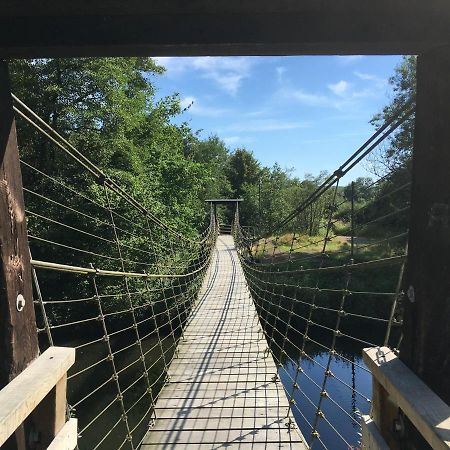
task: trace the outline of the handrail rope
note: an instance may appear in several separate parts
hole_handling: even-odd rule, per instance
[[[13,110],[48,138],[67,154],[88,171],[96,180],[100,180],[106,184],[110,189],[114,191],[140,211],[144,213],[148,218],[161,227],[178,237],[186,240],[197,245],[198,242],[182,235],[177,231],[163,222],[142,205],[133,197],[125,191],[113,180],[104,172],[78,150],[66,139],[16,96],[12,93],[12,98],[34,118],[42,125],[41,127],[15,105]],[[46,132],[42,126],[46,128],[49,132]],[[48,133],[52,133],[55,137]]]
[[[265,236],[270,236],[288,223],[300,213],[304,210],[319,197],[328,190],[354,167],[376,148],[377,146],[397,129],[407,120],[408,120],[415,111],[414,100],[412,99],[408,101],[394,114],[360,147],[330,176],[304,201],[289,214],[280,222],[275,225]],[[264,236],[259,237],[264,239]]]
[[[24,187],[23,190],[44,200],[52,203],[67,210],[86,218],[91,220],[96,223],[102,225],[113,228],[111,224],[89,215],[67,205],[65,205],[38,193]],[[122,242],[121,245],[130,249],[136,251],[147,254],[153,256],[156,254],[140,248],[138,248]],[[121,228],[116,226],[116,229],[126,234],[131,235],[135,237],[140,237],[140,236],[127,230]],[[41,216],[44,220],[53,221],[53,219],[43,216]],[[162,248],[164,247],[159,243],[155,242],[154,244]],[[26,210],[27,213],[33,214],[33,212]],[[68,227],[68,225],[61,223],[62,226]],[[203,242],[208,238],[204,238],[201,242]],[[105,238],[99,237],[100,240]],[[82,232],[84,230],[79,230]]]
[[[144,272],[143,273],[135,272],[117,271],[83,267],[69,265],[36,260],[32,259],[31,264],[37,268],[57,271],[64,272],[68,272],[84,274],[95,274],[101,276],[119,277],[142,278],[150,279],[151,278],[157,279],[162,278],[185,278],[197,273],[204,269],[208,264],[208,262],[204,263],[201,267],[188,273],[180,274],[152,274]],[[119,258],[107,257],[110,259],[119,260]],[[105,256],[103,255],[96,255],[97,256]]]

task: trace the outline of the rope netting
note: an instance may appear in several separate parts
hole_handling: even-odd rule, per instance
[[[365,161],[372,152],[385,146],[401,124],[413,118],[413,109],[409,103],[386,123],[360,148],[293,211],[263,236],[252,235],[240,226],[238,211],[235,216],[233,231],[248,285],[273,357],[279,368],[279,373],[289,401],[289,424],[297,424],[311,448],[347,449],[360,447],[360,414],[369,412],[371,397],[371,376],[360,356],[362,348],[387,345],[397,351],[401,340],[401,326],[402,280],[407,253],[410,177],[408,169],[388,171],[362,185],[353,182],[343,187],[343,179],[354,168]]]
[[[167,224],[143,202],[128,193],[116,177],[103,171],[14,95],[14,109],[29,137],[20,149],[40,345],[42,350],[51,345],[76,347],[76,362],[68,375],[68,414],[79,418],[79,449],[137,449],[155,418],[155,404],[162,388],[169,380],[168,371],[209,264],[219,229],[212,207],[208,226],[200,236]],[[407,250],[410,179],[408,171],[385,172],[371,183],[343,185],[347,175],[390,139],[405,121],[412,120],[413,108],[409,103],[389,120],[361,147],[294,210],[268,232],[255,237],[252,227],[240,227],[238,207],[232,229],[250,292],[289,401],[289,423],[294,427],[296,422],[310,447],[344,449],[357,447],[360,430],[360,414],[369,410],[371,394],[370,383],[361,386],[354,381],[358,373],[370,373],[360,358],[353,356],[363,348],[385,345],[397,350],[401,339],[402,280]],[[33,143],[43,141],[48,158],[36,153]],[[342,364],[350,369],[353,376],[350,381],[341,370]]]
[[[21,146],[21,159],[32,266],[39,338],[41,350],[51,345],[76,347],[76,362],[68,374],[68,414],[78,417],[79,429],[78,448],[83,449],[106,449],[137,448],[155,417],[155,405],[161,389],[168,380],[168,368],[176,353],[177,344],[196,299],[215,244],[217,226],[212,209],[208,226],[200,236],[187,234],[167,225],[135,198],[36,114],[14,95],[14,110],[20,121],[19,126],[28,133],[28,139]],[[43,141],[49,158],[36,152],[32,144]]]

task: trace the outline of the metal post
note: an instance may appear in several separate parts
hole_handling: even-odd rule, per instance
[[[259,180],[258,193],[258,207],[259,225],[261,229],[262,220],[261,201],[261,197],[262,179],[260,176]]]
[[[354,198],[355,194],[354,189],[355,184],[352,180],[351,187],[351,258],[353,261],[354,255],[354,240],[355,236],[354,229],[355,231],[354,204]]]

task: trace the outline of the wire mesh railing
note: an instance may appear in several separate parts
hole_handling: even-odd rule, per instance
[[[199,236],[186,234],[166,224],[143,203],[129,194],[113,176],[109,176],[19,99],[14,96],[14,110],[19,121],[18,126],[28,137],[21,142],[21,161],[30,246],[39,339],[42,350],[51,345],[71,346],[77,349],[76,362],[68,374],[68,414],[78,417],[79,449],[137,449],[155,417],[155,403],[162,387],[168,380],[168,369],[190,312],[194,306],[216,240],[217,226],[212,210],[208,228]]]
[[[209,225],[201,235],[188,234],[168,225],[120,184],[120,175],[106,173],[17,98],[13,96],[14,110],[28,138],[21,144],[21,159],[39,336],[41,349],[53,344],[77,348],[77,362],[68,375],[68,415],[76,415],[79,420],[79,449],[137,449],[155,417],[155,404],[162,388],[168,380],[168,369],[196,299],[220,229],[211,208]],[[294,210],[267,233],[255,238],[251,228],[240,226],[238,207],[232,229],[222,225],[222,233],[233,232],[251,294],[289,401],[290,425],[298,424],[310,447],[345,449],[359,447],[360,415],[370,407],[370,383],[357,383],[357,378],[369,373],[361,359],[355,355],[362,347],[387,345],[397,350],[401,337],[402,280],[407,250],[410,181],[407,170],[388,173],[369,183],[342,186],[342,179],[390,137],[413,113],[411,104],[407,104]]]
[[[409,103],[393,117],[291,213],[268,233],[255,238],[239,225],[239,215],[235,216],[233,232],[248,285],[273,357],[277,364],[289,402],[290,424],[297,423],[310,448],[340,449],[359,448],[361,444],[360,415],[369,411],[371,400],[371,376],[361,357],[362,348],[386,345],[398,350],[401,339],[401,323],[402,281],[407,252],[410,182],[408,169],[397,169],[374,180],[342,186],[342,178],[390,138],[401,124],[413,118],[413,111]]]

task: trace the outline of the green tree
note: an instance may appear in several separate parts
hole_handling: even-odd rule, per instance
[[[239,197],[243,195],[244,191],[244,183],[251,184],[256,184],[259,180],[261,169],[259,162],[255,158],[252,152],[245,149],[236,149],[231,155],[229,159],[228,176],[233,192],[234,196]]]
[[[344,187],[343,194],[346,200],[350,202],[352,199],[352,189],[353,191],[353,202],[366,202],[370,200],[374,197],[375,193],[375,189],[373,186],[374,182],[372,178],[368,177],[358,177],[353,183],[353,190],[352,187],[352,183],[351,183]]]
[[[130,193],[141,199],[147,207],[170,223],[191,231],[202,222],[203,209],[198,208],[199,193],[204,187],[204,166],[184,156],[185,149],[193,139],[193,133],[185,123],[180,126],[172,124],[170,119],[181,112],[179,98],[175,95],[155,101],[154,77],[165,71],[149,58],[85,58],[80,59],[60,59],[16,60],[11,65],[13,88],[16,94],[21,98],[48,123],[55,128],[86,156],[95,162]],[[27,127],[20,125],[19,135],[22,151],[35,167],[78,183],[80,189],[96,191],[91,182],[73,161],[69,160],[46,138]]]
[[[413,145],[414,127],[414,116],[404,122],[390,139],[388,143],[377,156],[374,160],[374,169],[377,174],[382,174],[401,169],[410,171]],[[416,86],[416,56],[404,56],[401,64],[396,67],[394,75],[389,79],[389,83],[392,87],[394,95],[392,101],[384,107],[382,111],[373,117],[371,123],[378,128],[387,120],[394,116],[403,105],[410,101],[415,102]]]
[[[188,158],[203,165],[206,170],[206,181],[204,189],[201,195],[203,201],[209,198],[226,198],[232,195],[232,190],[229,178],[228,179],[230,153],[224,142],[217,136],[213,135],[204,140],[198,140],[192,145],[187,154]]]

